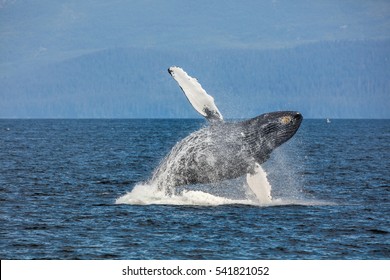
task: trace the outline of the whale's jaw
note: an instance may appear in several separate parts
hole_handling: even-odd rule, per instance
[[[272,151],[290,139],[298,130],[303,119],[302,115],[298,112],[290,111],[282,111],[278,112],[267,113],[246,121],[243,124],[245,128],[244,131],[246,141],[250,150],[257,162],[261,164],[268,159]]]

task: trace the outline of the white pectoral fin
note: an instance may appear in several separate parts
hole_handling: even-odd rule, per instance
[[[272,202],[271,190],[271,186],[268,181],[266,175],[265,171],[262,168],[257,162],[255,165],[254,173],[252,174],[247,174],[246,180],[248,185],[251,190],[255,195],[260,204],[268,204]]]
[[[181,68],[175,66],[168,68],[168,71],[171,75],[177,82],[190,102],[197,112],[211,121],[217,120],[222,121],[223,119],[222,115],[219,111],[214,102],[214,98],[207,93],[196,79],[190,76]]]

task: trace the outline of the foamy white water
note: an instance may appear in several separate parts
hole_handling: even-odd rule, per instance
[[[185,190],[181,193],[177,195],[168,195],[162,190],[158,190],[156,186],[147,184],[139,184],[134,187],[132,191],[124,195],[116,200],[116,204],[123,204],[146,205],[154,204],[167,205],[190,205],[211,206],[215,206],[227,204],[245,204],[254,205],[257,203],[255,201],[248,199],[237,200],[219,196],[213,195],[209,193],[201,191],[195,190]]]
[[[213,206],[237,204],[267,207],[272,206],[297,205],[310,206],[332,205],[335,203],[324,201],[311,199],[281,198],[276,198],[266,203],[260,203],[253,195],[243,199],[234,199],[211,194],[204,191],[194,190],[183,190],[180,194],[174,195],[167,195],[164,190],[159,190],[155,185],[149,184],[137,184],[132,191],[120,197],[116,200],[116,204],[145,205],[182,205]]]

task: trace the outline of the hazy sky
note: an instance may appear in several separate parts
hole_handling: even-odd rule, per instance
[[[135,48],[153,51],[207,52],[223,49],[261,50],[290,47],[314,42],[325,41],[390,39],[390,0],[344,0],[308,1],[304,0],[290,1],[286,0],[242,1],[211,1],[207,0],[187,1],[178,0],[156,1],[135,0],[131,1],[117,0],[109,1],[75,0],[65,1],[43,0],[37,1],[0,0],[0,81],[7,85],[6,89],[0,89],[0,102],[4,102],[0,108],[15,106],[13,117],[28,116],[17,103],[26,96],[32,95],[39,107],[39,96],[34,92],[28,92],[31,88],[29,83],[35,83],[36,73],[46,66],[77,58],[83,55],[103,50],[123,48]],[[47,89],[47,84],[56,79],[67,80],[67,75],[59,77],[47,76],[47,81],[38,80],[42,89]],[[0,116],[6,118],[8,113]],[[21,92],[23,97],[17,97]]]
[[[36,55],[43,52],[55,53],[70,51],[134,46],[138,47],[207,49],[212,48],[265,48],[280,47],[322,40],[330,40],[390,38],[390,2],[386,0],[322,0],[313,1],[299,0],[295,1],[279,0],[231,1],[227,0],[213,1],[202,0],[192,1],[181,1],[177,0],[155,1],[136,0],[130,1],[119,0],[107,1],[67,1],[43,0],[35,1],[1,0],[0,5],[0,24],[1,44],[6,59],[14,53],[13,59]]]

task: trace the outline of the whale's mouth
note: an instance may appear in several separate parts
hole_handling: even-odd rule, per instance
[[[298,112],[275,112],[268,114],[267,120],[263,126],[263,136],[266,144],[269,148],[273,149],[281,145],[290,139],[298,130],[303,119],[302,115]],[[261,133],[261,127],[260,130]]]
[[[259,163],[266,161],[273,150],[287,141],[296,133],[300,126],[303,119],[302,115],[298,112],[290,111],[282,111],[278,112],[273,112],[264,114],[249,120],[245,122],[245,130],[246,140],[252,152]]]
[[[287,141],[290,138],[294,135],[300,126],[303,119],[302,115],[298,112],[285,111],[276,112],[268,113],[264,114],[249,120],[244,123],[247,131],[248,135],[251,135],[261,137],[265,137],[268,135],[272,136],[276,140],[280,140],[283,142]],[[288,139],[279,139],[283,136],[289,136]]]

